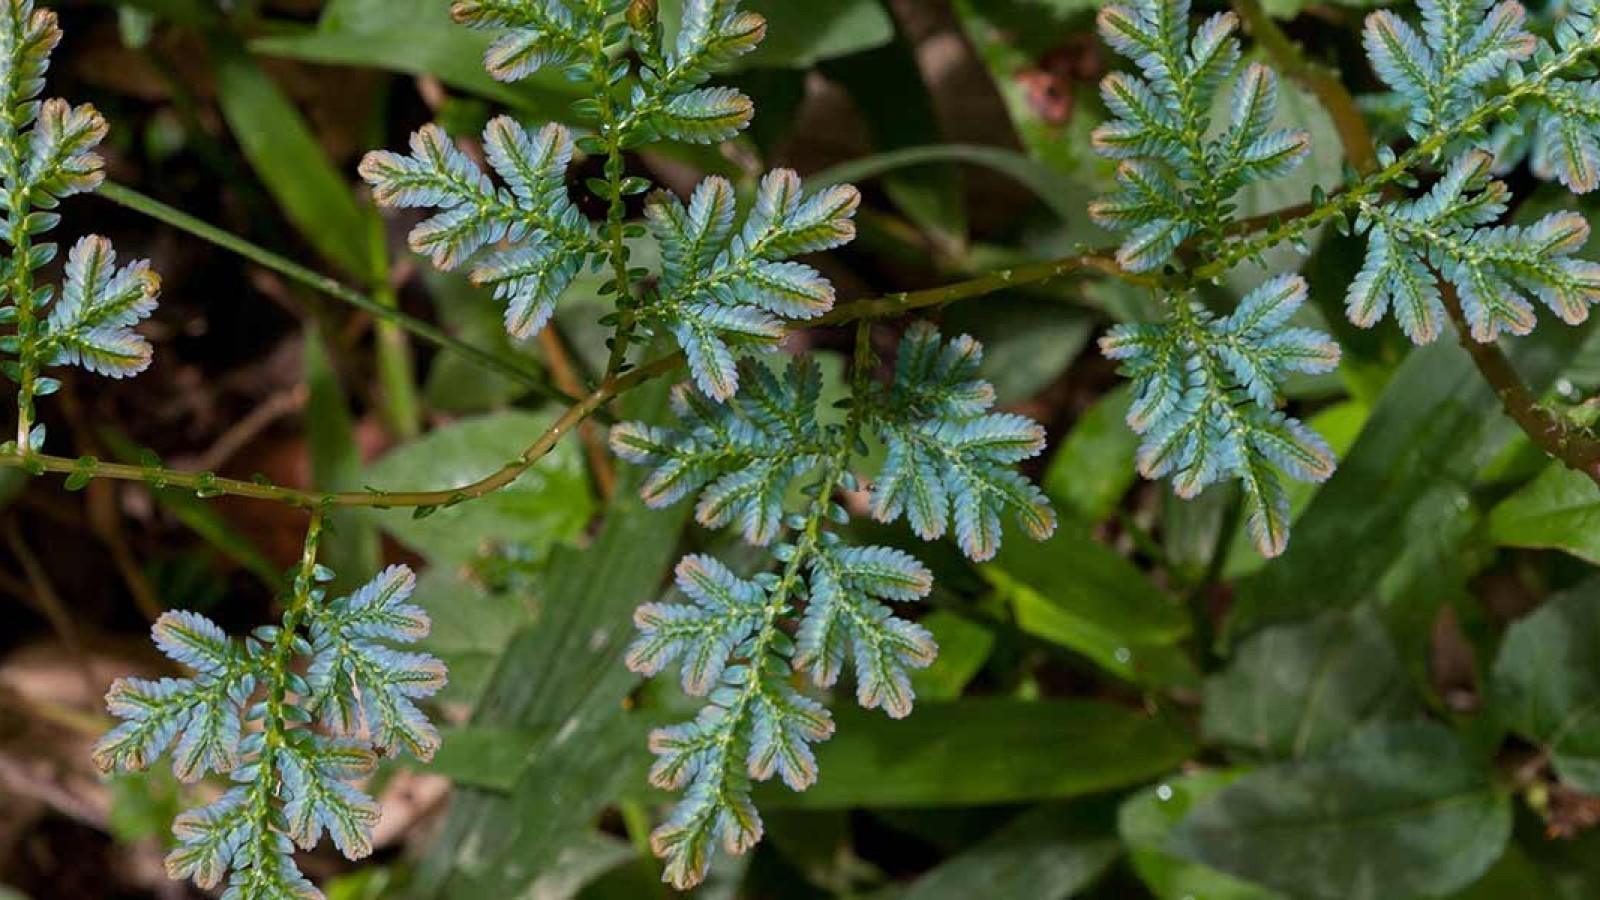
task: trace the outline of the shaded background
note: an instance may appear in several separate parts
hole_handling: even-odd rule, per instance
[[[1318,309],[1306,314],[1347,346],[1341,374],[1293,382],[1291,401],[1346,460],[1328,489],[1296,485],[1296,508],[1313,505],[1288,557],[1265,566],[1239,534],[1229,489],[1184,504],[1134,475],[1125,386],[1091,345],[1108,324],[1147,315],[1152,299],[1118,285],[1072,282],[999,294],[936,314],[947,329],[980,337],[1003,404],[1046,423],[1054,450],[1032,468],[1063,513],[1062,535],[1040,548],[1013,539],[998,562],[974,568],[945,546],[928,549],[940,589],[921,620],[941,641],[941,662],[918,679],[919,711],[903,724],[846,708],[810,794],[760,793],[769,838],[748,860],[721,860],[703,896],[1142,897],[1253,900],[1280,896],[1164,854],[1160,845],[1190,797],[1210,796],[1231,774],[1156,783],[1194,763],[1245,767],[1321,748],[1361,722],[1431,712],[1494,746],[1481,712],[1484,676],[1505,625],[1584,577],[1600,554],[1595,487],[1553,468],[1500,418],[1494,399],[1454,347],[1412,352],[1393,329],[1354,333],[1336,311],[1359,256],[1331,235],[1308,262],[1288,252],[1274,263],[1314,270]],[[385,769],[377,856],[357,868],[323,847],[303,863],[333,897],[647,897],[667,894],[637,843],[664,799],[643,786],[648,721],[692,711],[668,679],[643,687],[610,654],[634,605],[655,596],[677,551],[722,540],[626,500],[630,476],[572,440],[506,493],[417,522],[402,514],[343,518],[330,554],[343,573],[374,572],[381,558],[427,565],[420,598],[438,623],[429,647],[453,669],[439,715],[459,725],[433,767]],[[427,120],[468,136],[501,109],[532,122],[567,119],[573,88],[552,77],[499,86],[478,67],[484,38],[451,25],[442,0],[146,0],[57,4],[65,34],[47,95],[94,102],[110,122],[108,177],[575,385],[603,362],[602,307],[580,288],[562,306],[555,339],[509,346],[494,301],[404,250],[411,218],[376,213],[353,174],[366,149],[399,146]],[[757,100],[756,125],[725,152],[662,150],[631,158],[630,168],[682,193],[713,170],[747,185],[773,165],[861,183],[867,195],[858,243],[817,261],[845,300],[943,284],[999,266],[1111,243],[1082,210],[1111,180],[1086,138],[1104,114],[1093,87],[1108,65],[1087,0],[751,0],[772,22],[767,44],[730,79]],[[92,229],[164,275],[153,369],[128,384],[72,379],[43,415],[62,452],[135,460],[152,451],[171,466],[322,488],[427,488],[499,466],[547,423],[550,411],[515,385],[195,238],[92,195],[68,202],[60,244]],[[103,725],[99,697],[116,674],[162,675],[146,626],[161,608],[198,609],[237,634],[276,616],[271,584],[299,551],[304,521],[294,510],[95,482],[79,493],[0,469],[0,601],[8,604],[0,666],[0,882],[32,898],[197,897],[159,866],[181,791],[167,773],[102,781],[86,750]],[[1519,790],[1518,842],[1472,897],[1600,897],[1591,829],[1600,805],[1535,769]],[[1282,117],[1310,130],[1318,148],[1298,173],[1241,199],[1241,216],[1282,208],[1342,179],[1332,126],[1309,98],[1286,85]],[[1581,401],[1600,380],[1600,355],[1585,331],[1548,326],[1518,357],[1559,403]],[[1375,87],[1359,56],[1360,8],[1281,1],[1274,10],[1358,91]],[[1214,640],[1329,609],[1360,611],[1317,620],[1223,669]],[[1302,724],[1293,746],[1211,717],[1276,703]],[[844,336],[822,330],[799,339],[837,379]],[[1529,210],[1573,202],[1512,174]],[[1532,749],[1511,743],[1493,764],[1507,778],[1527,767]],[[623,406],[630,416],[656,415],[663,395],[645,389]]]

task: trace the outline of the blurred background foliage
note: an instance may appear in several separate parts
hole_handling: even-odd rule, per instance
[[[1141,317],[1151,299],[1116,283],[1064,282],[994,295],[940,312],[945,330],[978,336],[1002,403],[1048,424],[1053,446],[1036,471],[1065,520],[1050,543],[1009,542],[996,561],[974,567],[948,547],[930,552],[940,587],[923,618],[943,652],[917,680],[919,711],[903,723],[841,707],[839,735],[818,752],[823,778],[809,793],[761,792],[770,838],[749,857],[719,861],[703,897],[1154,898],[1161,900],[1600,897],[1600,613],[1600,491],[1546,459],[1511,425],[1463,352],[1447,343],[1412,351],[1393,327],[1354,333],[1338,310],[1360,257],[1331,232],[1274,264],[1317,272],[1307,320],[1340,336],[1347,361],[1338,374],[1293,382],[1290,399],[1342,458],[1326,486],[1294,485],[1295,542],[1267,564],[1240,534],[1237,496],[1218,488],[1189,503],[1135,477],[1127,392],[1092,343],[1110,324]],[[451,666],[445,747],[431,766],[384,769],[377,858],[357,868],[323,851],[305,862],[333,898],[641,898],[667,895],[643,839],[663,798],[645,787],[645,731],[690,709],[668,679],[646,687],[619,663],[632,607],[656,596],[681,549],[729,543],[634,501],[633,474],[595,453],[592,435],[563,445],[506,492],[417,521],[402,513],[342,516],[331,551],[337,571],[374,572],[383,558],[425,564],[419,599],[437,623],[428,648]],[[443,0],[66,0],[54,92],[93,100],[112,123],[110,178],[312,267],[490,351],[579,387],[603,360],[599,303],[565,303],[548,339],[513,347],[491,298],[405,252],[406,221],[379,216],[353,179],[354,160],[433,119],[468,134],[501,110],[536,121],[569,119],[574,89],[555,76],[499,85],[478,64],[488,38],[452,25]],[[629,163],[682,191],[711,171],[747,186],[768,166],[795,166],[812,181],[855,180],[868,191],[859,244],[819,261],[846,299],[933,286],[1000,266],[1108,244],[1083,209],[1112,179],[1087,142],[1104,113],[1094,87],[1106,66],[1088,0],[748,0],[771,20],[770,38],[733,78],[759,107],[756,127],[723,154],[690,148],[641,154]],[[164,607],[199,609],[236,631],[266,619],[276,578],[300,546],[297,513],[96,482],[77,494],[0,470],[0,594],[9,606],[0,673],[0,897],[193,897],[159,870],[179,787],[164,773],[100,782],[87,764],[102,690],[115,673],[163,673],[143,638],[149,614]],[[94,197],[74,220],[155,261],[167,284],[155,369],[135,386],[68,386],[49,426],[86,454],[135,459],[148,447],[172,464],[323,488],[414,487],[476,477],[514,456],[553,412],[521,386],[174,229]],[[1557,406],[1585,416],[1600,379],[1595,329],[1546,328],[1515,346],[1518,369]],[[1267,8],[1360,91],[1374,86],[1355,39],[1361,3],[1276,1]],[[1241,215],[1270,212],[1339,182],[1341,162],[1326,113],[1287,84],[1281,116],[1311,131],[1318,149],[1308,164],[1242,204]],[[1524,222],[1571,200],[1520,175]],[[800,339],[837,383],[843,336],[823,331]],[[665,388],[631,394],[618,418],[658,417]],[[1251,283],[1218,285],[1223,303]]]

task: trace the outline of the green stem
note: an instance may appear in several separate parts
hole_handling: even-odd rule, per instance
[[[599,387],[571,407],[518,457],[484,478],[462,487],[428,491],[398,492],[375,491],[341,492],[304,491],[270,484],[222,478],[210,473],[188,473],[153,467],[108,463],[91,458],[73,459],[40,454],[26,455],[17,452],[0,454],[0,468],[17,468],[34,473],[51,472],[74,478],[99,478],[147,483],[154,487],[192,490],[202,496],[226,495],[274,502],[314,510],[330,507],[391,508],[419,508],[449,506],[486,496],[508,486],[554,449],[561,439],[615,398],[646,382],[667,374],[682,364],[682,354],[673,354],[603,382]]]
[[[267,658],[266,694],[262,721],[263,741],[257,765],[257,773],[249,793],[249,819],[253,824],[251,831],[255,840],[247,851],[252,858],[248,867],[255,888],[270,888],[273,882],[262,880],[274,869],[272,862],[279,853],[274,841],[277,796],[276,757],[287,745],[289,728],[285,710],[298,632],[317,595],[316,565],[324,521],[321,509],[312,512],[289,602]],[[245,896],[254,895],[247,889]]]
[[[303,491],[270,484],[222,478],[210,473],[181,472],[156,466],[140,466],[44,455],[0,454],[0,468],[19,468],[37,475],[48,472],[75,478],[100,478],[147,483],[155,486],[191,490],[202,495],[225,495],[280,503],[303,508],[335,507],[414,508],[451,505],[485,496],[515,481],[572,430],[592,416],[598,416],[611,401],[634,388],[669,373],[684,363],[681,351],[603,380],[593,392],[575,401],[553,427],[532,444],[523,455],[490,476],[462,488],[415,492],[323,492]],[[1125,272],[1118,267],[1110,250],[1012,268],[939,288],[900,293],[842,304],[829,314],[796,327],[811,327],[881,319],[920,309],[933,308],[1070,275],[1097,272],[1140,285],[1157,286],[1158,279]],[[1299,214],[1299,207],[1240,224],[1258,225]]]
[[[396,323],[387,319],[378,319],[376,325],[377,366],[382,395],[381,400],[384,417],[394,435],[403,440],[415,439],[422,432],[422,410],[416,387],[412,346],[405,331]],[[389,310],[398,310],[398,300],[392,287],[384,283],[375,289],[375,299]]]
[[[610,74],[612,61],[606,50],[603,32],[597,31],[591,43],[592,65],[600,80],[595,92],[599,108],[598,132],[606,144],[606,158],[604,168],[608,197],[606,225],[607,255],[612,272],[617,305],[617,323],[606,368],[606,377],[614,376],[625,367],[636,320],[636,301],[629,272],[629,253],[625,239],[626,202],[623,194],[626,166],[623,142],[629,129],[620,122]],[[604,16],[603,0],[593,0],[597,15]]]
[[[768,599],[761,623],[748,655],[752,674],[727,709],[725,720],[728,724],[718,737],[723,749],[723,773],[730,766],[743,766],[746,762],[729,751],[751,704],[766,690],[766,667],[782,629],[779,620],[791,613],[790,601],[804,586],[802,570],[821,544],[823,530],[834,495],[849,470],[868,405],[866,387],[871,372],[870,319],[861,319],[857,322],[855,364],[852,374],[852,405],[846,424],[838,433],[839,443],[830,455],[805,521],[794,542],[794,549]],[[708,808],[714,810],[728,807],[732,802],[724,797]],[[719,788],[729,782],[724,776],[719,782]]]
[[[106,199],[188,233],[314,290],[368,313],[442,349],[457,353],[487,369],[515,380],[537,394],[551,400],[574,401],[578,399],[567,395],[552,384],[545,373],[526,368],[461,340],[420,319],[407,315],[337,281],[125,186],[107,181],[96,192]]]
[[[34,419],[34,404],[40,365],[38,344],[40,323],[34,301],[31,261],[31,238],[27,225],[29,210],[28,189],[15,185],[7,194],[7,210],[11,227],[6,239],[10,246],[10,272],[6,282],[6,291],[16,309],[16,326],[18,342],[17,452],[25,458],[33,454],[30,437]],[[8,148],[8,158],[17,159],[15,148]],[[16,184],[16,177],[8,177],[8,181]]]

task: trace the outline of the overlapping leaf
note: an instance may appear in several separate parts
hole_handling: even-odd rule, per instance
[[[306,678],[323,721],[334,733],[352,739],[363,739],[393,757],[403,750],[421,760],[431,759],[438,745],[439,734],[413,701],[433,695],[445,684],[444,666],[433,656],[396,650],[379,641],[413,642],[427,635],[428,619],[419,608],[406,603],[415,587],[415,576],[407,567],[392,566],[351,596],[316,609],[310,623],[311,665]]]
[[[1231,315],[1219,318],[1185,298],[1173,323],[1117,326],[1101,342],[1107,357],[1123,362],[1123,372],[1134,381],[1135,396],[1127,422],[1145,438],[1138,456],[1141,473],[1152,479],[1171,475],[1178,495],[1191,498],[1207,486],[1227,478],[1238,478],[1249,506],[1249,527],[1256,545],[1266,556],[1281,553],[1288,540],[1288,504],[1279,473],[1304,481],[1323,481],[1333,473],[1334,459],[1324,440],[1298,421],[1275,410],[1283,378],[1290,372],[1326,372],[1338,365],[1339,349],[1325,333],[1285,325],[1305,300],[1307,285],[1299,276],[1279,276],[1250,292]]]
[[[1558,181],[1575,193],[1588,193],[1600,185],[1600,93],[1600,87],[1595,82],[1556,77],[1535,85],[1516,107],[1501,118],[1506,120],[1492,127],[1483,146],[1496,156],[1495,174],[1506,174],[1526,161],[1534,175],[1548,181]],[[1541,4],[1529,12],[1529,30],[1552,35],[1555,50],[1570,51],[1595,32],[1595,9],[1590,0],[1580,2]]]
[[[820,550],[811,564],[809,601],[797,633],[797,668],[808,672],[819,687],[831,687],[837,680],[847,656],[854,659],[858,702],[865,708],[880,708],[896,719],[910,714],[914,698],[909,672],[931,665],[937,652],[931,633],[919,625],[896,617],[882,601],[903,602],[921,599],[932,589],[932,573],[910,555],[889,548],[832,546]]]
[[[781,378],[753,359],[738,363],[744,390],[728,403],[716,404],[683,385],[673,392],[673,407],[681,423],[676,428],[630,423],[619,426],[611,432],[611,447],[623,459],[655,469],[643,487],[643,497],[653,506],[667,506],[698,492],[697,519],[711,528],[736,523],[747,540],[760,546],[771,542],[782,526],[784,500],[794,482],[819,464],[829,445],[816,416],[822,389],[821,371],[810,357],[796,357]]]
[[[442,669],[431,657],[394,651],[379,641],[411,642],[427,635],[428,618],[408,600],[415,579],[406,567],[393,567],[348,597],[328,602],[315,583],[297,583],[295,603],[309,606],[310,636],[282,636],[277,628],[261,629],[243,646],[205,617],[189,612],[167,612],[154,627],[155,643],[169,658],[196,671],[190,679],[119,679],[106,698],[111,713],[124,721],[97,743],[93,758],[103,770],[142,770],[172,745],[175,771],[183,781],[195,781],[209,772],[228,775],[239,785],[209,804],[181,815],[173,825],[178,844],[166,859],[169,873],[208,889],[229,881],[223,896],[249,900],[266,897],[319,898],[320,894],[293,864],[294,844],[309,850],[327,833],[347,857],[368,856],[378,813],[376,802],[354,785],[373,770],[376,748],[393,754],[402,747],[425,759],[437,743],[437,734],[412,701],[432,693],[442,682]],[[282,648],[308,650],[312,659],[306,679],[286,669]],[[296,726],[320,713],[335,733],[331,735]],[[318,567],[315,580],[325,583],[333,574]]]
[[[18,404],[25,417],[32,418],[34,399],[57,391],[59,382],[42,374],[44,367],[72,364],[95,373],[121,379],[146,369],[152,353],[149,343],[132,329],[155,309],[160,281],[142,260],[119,270],[108,240],[94,236],[81,239],[69,255],[64,290],[51,308],[56,289],[35,284],[34,274],[56,257],[57,245],[38,240],[57,225],[61,216],[51,211],[66,197],[96,189],[104,179],[104,161],[95,151],[107,132],[107,123],[91,104],[74,106],[61,99],[40,100],[51,53],[61,37],[55,14],[27,0],[5,0],[0,5],[0,109],[7,113],[0,122],[0,180],[8,200],[0,221],[7,245],[7,296],[0,297],[0,325],[15,325],[15,333],[0,339],[0,353],[17,357],[0,365],[0,372],[21,385]]]
[[[437,125],[428,125],[412,136],[410,156],[375,150],[362,161],[360,173],[372,186],[378,203],[388,206],[440,210],[411,230],[412,249],[429,255],[437,267],[448,271],[476,258],[471,277],[475,284],[493,287],[495,296],[507,303],[506,330],[519,339],[537,334],[549,320],[557,302],[598,247],[592,228],[568,195],[565,175],[575,149],[569,130],[553,123],[533,132],[505,116],[491,120],[482,136],[489,165],[503,183],[498,187]]]
[[[649,745],[658,758],[649,775],[653,784],[667,790],[684,790],[684,795],[666,821],[652,835],[652,848],[666,860],[665,879],[684,889],[701,881],[718,843],[729,853],[742,854],[760,840],[764,828],[750,795],[752,780],[767,780],[778,775],[794,790],[803,790],[815,781],[817,771],[809,744],[826,739],[834,732],[832,718],[820,704],[796,692],[789,684],[791,643],[772,629],[775,616],[768,614],[737,652],[741,661],[724,669],[708,704],[693,721],[653,731]],[[758,586],[763,601],[782,604]],[[732,584],[731,576],[720,576],[725,584]]]
[[[584,58],[590,53],[588,39],[605,28],[605,19],[627,5],[625,0],[607,0],[597,3],[562,0],[456,0],[450,8],[456,22],[475,29],[502,32],[485,53],[484,68],[496,79],[506,82],[519,81],[546,67],[563,67]]]
[[[853,240],[855,230],[852,218],[861,198],[852,186],[837,186],[806,194],[796,172],[778,169],[764,177],[753,208],[740,226],[732,185],[716,176],[701,182],[686,205],[668,193],[656,193],[646,210],[650,227],[661,246],[664,266],[657,299],[648,305],[647,321],[673,334],[688,357],[696,382],[704,393],[721,402],[733,396],[741,384],[736,354],[741,347],[772,347],[783,337],[786,321],[816,318],[833,308],[833,286],[809,265],[788,261],[791,257],[831,249]]]
[[[754,113],[753,102],[739,90],[725,87],[699,87],[717,70],[755,49],[766,36],[766,20],[760,15],[739,9],[739,3],[726,0],[686,0],[677,37],[665,54],[646,51],[642,77],[631,93],[633,140],[667,139],[696,143],[714,143],[729,139],[748,125]]]
[[[1539,44],[1525,28],[1525,7],[1513,0],[1491,4],[1490,0],[1421,0],[1422,30],[1420,34],[1398,15],[1385,9],[1367,17],[1362,39],[1375,72],[1403,99],[1408,109],[1408,130],[1419,139],[1440,125],[1459,121],[1488,95],[1495,80],[1519,70],[1518,63],[1533,56]]]
[[[981,561],[992,558],[1001,543],[1001,513],[1012,513],[1031,537],[1042,540],[1054,532],[1056,516],[1043,492],[1014,470],[1014,465],[1043,451],[1044,431],[1038,424],[1018,415],[988,413],[993,401],[992,388],[977,377],[982,347],[966,335],[945,343],[935,328],[919,322],[903,336],[894,382],[873,417],[889,450],[872,492],[872,514],[878,521],[891,522],[905,516],[918,536],[930,540],[942,537],[953,524],[956,541],[970,558]]]
[[[1441,179],[1423,196],[1402,203],[1364,203],[1357,225],[1369,238],[1366,260],[1346,295],[1349,318],[1363,328],[1375,324],[1391,307],[1404,332],[1417,344],[1435,340],[1444,328],[1445,311],[1438,282],[1440,276],[1456,290],[1475,339],[1488,342],[1502,333],[1527,334],[1537,324],[1529,294],[1539,299],[1566,322],[1574,325],[1587,319],[1590,305],[1600,299],[1600,265],[1571,257],[1588,239],[1589,225],[1578,213],[1556,212],[1529,226],[1482,227],[1501,218],[1509,195],[1504,183],[1490,179],[1494,158],[1479,150],[1460,155]]]
[[[94,235],[79,241],[69,254],[62,298],[52,307],[41,345],[41,356],[57,364],[76,365],[98,374],[119,378],[136,375],[149,366],[152,354],[151,345],[132,328],[155,310],[161,281],[143,259],[119,269],[110,242]]]

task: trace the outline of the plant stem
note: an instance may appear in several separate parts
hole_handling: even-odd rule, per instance
[[[0,467],[19,468],[35,473],[50,472],[71,476],[141,482],[160,488],[177,488],[195,491],[200,496],[225,495],[276,502],[317,511],[326,507],[411,508],[447,506],[486,496],[514,482],[556,446],[563,437],[618,396],[650,380],[666,374],[682,364],[682,354],[674,354],[607,380],[570,408],[519,457],[483,479],[458,488],[409,492],[362,491],[348,492],[318,492],[218,477],[210,473],[186,473],[155,467],[109,463],[90,458],[72,459],[41,454],[24,455],[18,452],[0,454]]]
[[[625,239],[626,204],[623,192],[626,167],[623,141],[629,129],[620,121],[611,75],[611,58],[607,51],[603,32],[597,31],[591,43],[592,66],[599,79],[595,93],[599,108],[598,133],[605,142],[606,156],[604,167],[608,201],[606,222],[607,256],[611,267],[617,305],[617,322],[605,374],[609,378],[621,372],[626,362],[636,320],[635,297],[629,272],[629,252]],[[603,0],[591,0],[597,16],[605,15]]]
[[[317,591],[316,569],[319,544],[324,524],[322,510],[316,509],[312,512],[290,599],[267,659],[268,677],[262,722],[263,740],[256,764],[259,772],[249,790],[250,816],[254,823],[255,845],[241,852],[255,853],[256,859],[248,868],[256,879],[272,869],[268,860],[276,854],[276,847],[272,845],[277,791],[276,756],[287,746],[288,732],[285,708],[296,640],[301,623],[309,612]]]
[[[1441,297],[1457,329],[1459,343],[1471,357],[1479,372],[1495,391],[1504,411],[1540,449],[1569,468],[1583,474],[1600,486],[1600,439],[1575,423],[1565,421],[1541,406],[1497,343],[1481,343],[1474,339],[1454,287],[1446,283],[1441,286]]]
[[[1009,288],[1038,283],[1082,272],[1101,272],[1134,284],[1156,285],[1157,279],[1125,272],[1116,263],[1112,252],[1090,253],[996,271],[974,279],[938,288],[894,294],[842,304],[824,316],[802,323],[804,327],[841,324],[858,320],[888,318],[918,309],[942,306],[995,293]]]
[[[546,374],[524,367],[461,340],[418,318],[405,314],[337,281],[125,186],[107,181],[96,192],[106,199],[188,233],[314,290],[373,315],[381,321],[389,322],[442,349],[457,353],[487,369],[511,378],[546,399],[570,402],[580,399],[568,395],[552,384]]]
[[[418,492],[320,492],[299,490],[272,484],[223,478],[210,473],[182,472],[161,467],[108,463],[90,458],[73,459],[40,454],[0,453],[0,468],[18,468],[31,472],[147,483],[157,487],[190,490],[203,496],[222,495],[276,502],[307,509],[328,507],[413,508],[451,505],[485,496],[511,483],[551,450],[565,434],[599,413],[615,398],[645,383],[668,374],[683,363],[681,351],[607,379],[587,395],[575,400],[550,430],[536,440],[521,457],[483,479],[461,488]],[[1085,272],[1098,272],[1138,284],[1155,286],[1155,278],[1123,272],[1116,264],[1111,251],[1101,251],[1007,269],[948,286],[840,304],[829,314],[802,324],[806,327],[872,320],[981,297],[1003,290]],[[1264,223],[1300,214],[1299,206],[1242,224]],[[307,277],[332,283],[340,292],[349,290],[305,269]],[[245,244],[253,252],[260,250]]]

